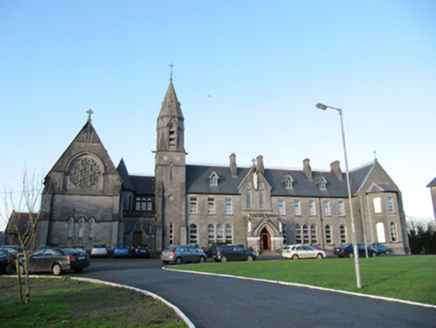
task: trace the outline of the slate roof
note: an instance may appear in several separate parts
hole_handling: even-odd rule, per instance
[[[133,190],[138,194],[154,194],[155,186],[155,178],[152,176],[130,176],[130,180],[131,180],[133,186]]]
[[[272,196],[289,196],[312,197],[348,197],[346,178],[346,174],[342,172],[342,180],[339,180],[335,174],[331,172],[313,171],[312,174],[313,180],[308,180],[304,172],[300,170],[265,169],[264,177],[272,188],[271,193]],[[247,175],[251,168],[237,168],[237,177],[232,177],[229,167],[192,165],[186,165],[186,192],[192,194],[239,194],[238,187]],[[375,164],[371,164],[350,173],[351,187],[353,195],[357,193],[359,189],[366,180],[372,169]],[[286,189],[282,179],[288,175],[292,176],[293,181],[293,189]],[[219,176],[218,186],[210,186],[208,177],[214,172]],[[323,176],[327,181],[327,186],[326,190],[320,190],[316,182]]]

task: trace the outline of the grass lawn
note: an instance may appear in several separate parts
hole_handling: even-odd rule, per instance
[[[360,258],[360,265],[362,289],[356,288],[355,259],[345,258],[293,260],[260,261],[246,262],[209,263],[195,265],[197,264],[174,267],[172,269],[222,274],[304,284],[346,291],[356,292],[436,305],[436,256],[416,256],[386,257],[382,256],[375,258]]]
[[[30,303],[25,305],[19,305],[16,279],[10,278],[0,278],[0,327],[119,327],[186,327],[186,325],[173,310],[161,302],[143,294],[130,290],[98,284],[75,281],[68,278],[56,279],[31,279],[30,285],[31,289]]]

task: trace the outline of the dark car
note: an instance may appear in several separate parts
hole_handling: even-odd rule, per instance
[[[19,258],[23,253],[23,251],[22,247],[14,245],[2,245],[1,247],[0,245],[0,250],[9,252],[11,256],[15,259]]]
[[[150,258],[151,256],[151,251],[148,245],[144,244],[139,244],[132,249],[132,256],[135,257],[143,257]]]
[[[353,258],[354,256],[354,249],[352,244],[346,244],[342,246],[334,249],[334,255],[336,255],[340,258],[347,257]],[[357,244],[358,248],[359,257],[366,257],[365,246],[361,244]],[[370,247],[368,247],[368,256],[372,257],[376,257],[380,254],[374,249]]]
[[[374,249],[380,254],[384,254],[388,255],[389,254],[389,250],[386,246],[386,245],[379,243],[375,243],[370,246],[370,247]]]
[[[251,251],[246,249],[241,245],[229,245],[227,246],[223,246],[218,249],[216,253],[213,257],[215,261],[225,262],[235,260],[235,261],[242,260],[251,261],[256,259],[256,255],[255,253]]]
[[[217,251],[220,247],[225,246],[228,244],[224,242],[217,242],[212,244],[211,244],[205,253],[209,257],[214,257],[212,256],[216,255]]]
[[[0,272],[3,273],[7,274],[11,274],[15,272],[15,261],[11,254],[7,251],[3,250],[0,250]]]
[[[82,269],[88,267],[90,263],[89,255],[71,248],[48,247],[43,248],[43,249],[36,251],[29,257],[28,268],[29,273],[38,272],[51,272],[55,275],[61,275],[63,271],[72,270],[77,273],[82,271]],[[24,274],[24,259],[20,259],[20,272]]]

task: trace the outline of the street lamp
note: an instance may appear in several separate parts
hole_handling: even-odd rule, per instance
[[[348,194],[351,217],[352,242],[354,250],[355,268],[357,288],[361,289],[361,282],[359,261],[359,257],[355,225],[353,209],[349,175],[348,163],[346,147],[345,138],[344,126],[343,122],[342,111],[341,109],[325,105],[317,102],[316,107],[322,110],[325,110],[329,108],[333,109],[338,111],[340,116],[342,136],[343,142],[343,146],[345,161],[346,173]]]

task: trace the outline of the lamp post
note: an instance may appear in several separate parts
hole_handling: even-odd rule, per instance
[[[348,163],[346,147],[345,138],[344,126],[343,122],[342,109],[329,106],[320,103],[316,103],[316,107],[322,110],[325,110],[329,108],[333,109],[338,111],[340,116],[342,136],[343,142],[343,148],[345,160],[346,173],[348,194],[351,218],[352,241],[354,252],[355,266],[356,280],[357,284],[357,288],[361,289],[361,281],[360,272],[359,257],[355,225],[353,209],[349,175]]]

